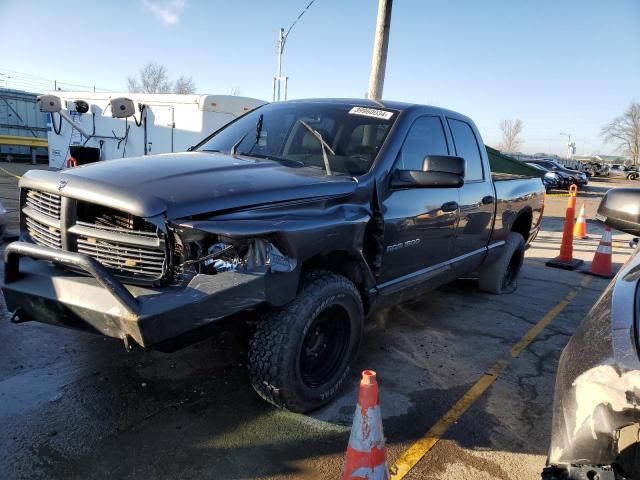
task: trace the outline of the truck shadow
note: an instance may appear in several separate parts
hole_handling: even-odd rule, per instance
[[[335,478],[340,472],[356,402],[358,375],[353,372],[346,389],[328,406],[304,416],[275,409],[261,400],[250,387],[246,370],[246,323],[241,319],[203,341],[171,354],[149,351],[125,353],[120,342],[43,325],[2,326],[1,336],[10,328],[21,330],[11,334],[25,355],[39,355],[37,339],[50,345],[43,353],[50,358],[53,376],[71,370],[69,378],[45,387],[47,400],[4,421],[3,432],[8,441],[0,450],[2,478],[258,478],[282,475],[306,475],[310,478]],[[392,462],[408,444],[421,437],[462,395],[570,289],[562,284],[578,285],[579,273],[545,270],[535,262],[527,262],[519,290],[509,295],[495,296],[481,293],[473,280],[459,280],[416,301],[387,309],[371,318],[355,372],[372,367],[378,372],[384,425]],[[588,299],[549,327],[496,384],[472,406],[447,433],[447,437],[466,449],[547,455],[555,370],[563,346],[598,294],[591,291]],[[17,402],[24,400],[30,391],[13,392]],[[540,286],[546,284],[558,287],[542,292]],[[67,356],[58,355],[63,343]]]

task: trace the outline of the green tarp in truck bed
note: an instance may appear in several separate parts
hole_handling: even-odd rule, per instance
[[[516,159],[503,154],[497,150],[489,146],[485,146],[487,151],[492,173],[500,173],[542,178],[544,173],[519,161]]]

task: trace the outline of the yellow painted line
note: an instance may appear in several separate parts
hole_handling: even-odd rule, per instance
[[[14,174],[5,169],[1,167],[0,166],[0,171],[8,175],[17,179],[20,179],[21,177],[21,176]]]
[[[404,478],[407,474],[437,443],[454,423],[475,403],[503,372],[509,364],[510,358],[505,358],[498,361],[487,371],[476,382],[426,433],[405,451],[391,468],[391,480],[399,480]],[[510,352],[511,358],[517,358],[520,354],[542,331],[553,319],[563,311],[582,289],[588,285],[593,277],[585,276],[580,285],[569,292],[566,297],[544,315],[512,348]]]

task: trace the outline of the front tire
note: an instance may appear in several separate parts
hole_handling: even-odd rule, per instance
[[[511,232],[507,238],[500,257],[485,268],[481,270],[478,283],[479,289],[489,293],[500,294],[514,291],[517,286],[517,279],[524,261],[525,243],[523,237],[519,233]]]
[[[259,322],[250,341],[249,352],[249,372],[252,386],[263,399],[278,407],[301,413],[315,409],[329,402],[343,385],[351,369],[361,343],[364,315],[361,297],[354,284],[344,277],[330,272],[314,271],[304,276],[301,289],[296,298],[284,307],[274,310]]]

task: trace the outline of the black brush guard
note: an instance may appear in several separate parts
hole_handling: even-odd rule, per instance
[[[55,249],[24,242],[13,242],[6,247],[4,284],[2,288],[9,311],[17,313],[20,322],[34,320],[88,331],[125,340],[126,345],[136,343],[143,347],[155,346],[216,321],[266,302],[265,276],[277,287],[278,279],[275,275],[226,272],[215,275],[197,274],[186,286],[152,287],[125,285],[95,259],[83,254]],[[55,268],[55,263],[86,272],[89,276],[75,274],[65,269]]]

